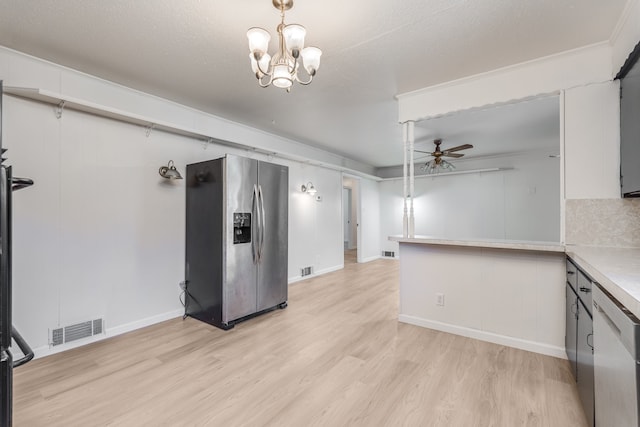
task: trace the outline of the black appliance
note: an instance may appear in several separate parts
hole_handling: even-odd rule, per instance
[[[638,43],[625,62],[615,79],[620,79],[620,161],[621,189],[622,197],[640,197],[640,79],[640,43]]]
[[[13,368],[28,362],[33,358],[34,353],[12,324],[12,263],[11,259],[12,205],[12,192],[33,185],[33,181],[25,178],[17,178],[12,176],[12,167],[1,164],[7,159],[3,158],[0,161],[0,427],[8,427],[12,425],[12,404]],[[0,151],[3,156],[7,149],[2,148],[2,100],[3,90],[2,81],[0,81]],[[10,348],[13,340],[24,355],[18,360],[14,361]]]

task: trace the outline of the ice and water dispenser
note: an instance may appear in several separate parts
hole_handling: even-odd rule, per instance
[[[234,237],[233,242],[235,244],[243,243],[247,243],[251,242],[251,213],[234,213],[233,216],[233,233]]]

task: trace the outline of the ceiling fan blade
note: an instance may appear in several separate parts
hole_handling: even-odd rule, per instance
[[[433,152],[429,152],[425,151],[417,150],[414,149],[414,152],[424,153],[426,154],[433,155]]]
[[[458,158],[465,156],[463,155],[465,154],[457,153],[450,153],[444,152],[443,156],[447,157]]]
[[[448,153],[462,150],[467,149],[473,148],[473,145],[469,144],[466,144],[458,146],[442,151],[445,153]]]

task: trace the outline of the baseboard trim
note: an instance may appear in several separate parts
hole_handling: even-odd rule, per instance
[[[374,261],[383,258],[382,256],[378,255],[376,256],[375,256],[364,258],[362,259],[361,263],[364,263]]]
[[[493,333],[469,328],[425,319],[413,316],[400,314],[398,320],[401,322],[423,327],[475,339],[533,352],[563,359],[567,358],[565,348],[543,343],[516,338]]]
[[[59,353],[113,337],[122,334],[129,332],[158,323],[175,318],[180,317],[184,314],[184,309],[179,309],[153,316],[111,328],[106,328],[104,334],[95,335],[91,337],[73,342],[54,347],[44,346],[34,349],[34,358],[40,358]]]

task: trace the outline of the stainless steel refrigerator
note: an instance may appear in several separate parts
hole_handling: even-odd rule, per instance
[[[186,223],[185,316],[190,316],[224,329],[230,329],[238,322],[273,309],[286,307],[288,294],[288,167],[233,155],[227,155],[218,159],[187,165],[186,180]]]

